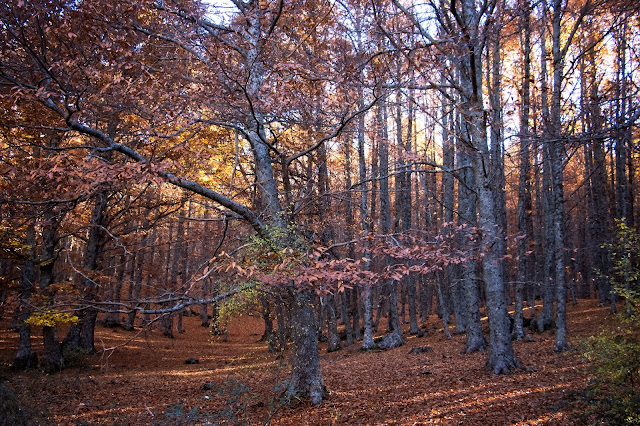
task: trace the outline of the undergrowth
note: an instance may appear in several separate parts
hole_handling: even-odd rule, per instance
[[[253,423],[246,416],[248,407],[256,400],[257,396],[249,387],[235,379],[231,378],[226,380],[219,386],[212,386],[208,395],[204,395],[205,402],[212,399],[220,399],[224,400],[224,408],[213,411],[209,411],[202,407],[198,406],[189,409],[181,402],[172,405],[164,412],[162,418],[155,424],[160,425],[187,425],[196,424],[209,425],[226,424],[243,425]]]
[[[630,228],[620,221],[614,242],[605,246],[609,250],[612,266],[610,273],[607,277],[616,294],[624,299],[625,309],[618,316],[615,324],[605,329],[602,333],[589,339],[586,345],[585,356],[592,362],[594,375],[586,394],[592,405],[591,414],[597,417],[603,424],[628,425],[640,425],[640,236],[637,231]]]

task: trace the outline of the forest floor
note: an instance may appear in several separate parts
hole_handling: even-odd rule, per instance
[[[525,368],[506,375],[495,376],[484,368],[487,354],[462,354],[464,335],[456,335],[450,340],[446,340],[437,316],[430,316],[427,335],[423,337],[408,336],[405,346],[382,352],[361,352],[356,344],[333,353],[326,353],[326,344],[321,344],[321,359],[324,381],[330,392],[323,404],[315,407],[304,401],[286,402],[280,396],[290,372],[290,353],[279,356],[268,352],[264,343],[259,341],[264,326],[259,318],[246,316],[230,323],[228,339],[225,343],[210,336],[197,317],[185,318],[186,332],[167,340],[159,330],[139,334],[136,339],[112,351],[100,352],[103,348],[115,347],[129,341],[137,333],[97,326],[96,345],[99,353],[86,360],[85,365],[53,375],[45,375],[38,371],[15,373],[8,367],[16,351],[17,333],[7,330],[7,320],[0,322],[0,378],[32,412],[39,413],[43,422],[58,424],[269,424],[295,425],[360,424],[426,424],[433,423],[474,425],[541,424],[582,424],[587,406],[581,395],[589,380],[588,363],[579,350],[555,354],[553,331],[532,334],[533,342],[513,342],[517,356]],[[577,348],[587,337],[598,333],[601,326],[611,318],[606,307],[599,307],[596,301],[580,300],[577,306],[569,306],[568,327],[573,347]],[[429,346],[432,352],[409,354],[412,348]],[[185,364],[187,358],[198,358],[199,364]],[[40,354],[42,341],[35,339],[35,348]]]

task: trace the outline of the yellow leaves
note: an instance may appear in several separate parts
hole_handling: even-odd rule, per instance
[[[66,313],[59,313],[51,311],[43,311],[32,314],[25,322],[32,326],[43,326],[52,327],[61,324],[69,323],[74,324],[80,320],[77,316]]]

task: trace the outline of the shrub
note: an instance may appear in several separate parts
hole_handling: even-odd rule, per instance
[[[615,240],[606,246],[610,253],[612,264],[611,273],[607,278],[616,293],[624,299],[626,308],[623,313],[618,315],[616,323],[588,341],[585,356],[593,362],[594,379],[589,388],[588,393],[594,404],[594,413],[607,423],[616,424],[640,424],[640,293],[639,289],[640,269],[638,262],[640,258],[640,234],[619,221]]]

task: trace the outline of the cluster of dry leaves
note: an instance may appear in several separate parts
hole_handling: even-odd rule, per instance
[[[588,365],[579,350],[555,354],[553,331],[532,335],[534,342],[514,342],[518,358],[526,368],[507,375],[496,376],[483,369],[487,354],[461,354],[464,344],[463,334],[447,341],[435,315],[428,322],[429,333],[423,337],[408,337],[406,345],[389,351],[364,353],[355,345],[327,355],[325,346],[321,348],[324,379],[330,393],[323,404],[314,407],[303,401],[283,401],[281,391],[289,375],[288,354],[271,354],[259,339],[263,329],[260,318],[244,317],[231,322],[227,342],[214,340],[196,318],[185,318],[186,332],[169,341],[159,330],[143,333],[126,345],[92,356],[83,367],[68,369],[57,375],[45,375],[36,371],[16,374],[8,369],[15,354],[17,335],[7,329],[7,322],[0,323],[0,378],[16,393],[23,404],[39,412],[42,418],[58,424],[187,424],[224,423],[317,425],[336,424],[572,424],[583,422],[586,405],[580,395],[587,385],[589,374]],[[573,346],[596,332],[609,317],[607,309],[592,301],[581,300],[577,306],[569,307],[569,329]],[[116,347],[132,338],[135,332],[97,327],[97,349]],[[413,354],[410,349],[429,346],[424,352]]]

